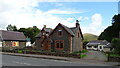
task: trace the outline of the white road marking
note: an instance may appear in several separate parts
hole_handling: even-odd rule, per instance
[[[22,64],[26,65],[30,65],[32,64],[26,63],[21,62],[13,61],[13,63]]]
[[[57,60],[53,60],[51,61],[63,62],[72,63],[68,61],[63,61]]]

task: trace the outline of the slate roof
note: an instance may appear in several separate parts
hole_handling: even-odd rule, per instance
[[[75,34],[78,29],[80,29],[81,36],[83,40],[83,37],[80,27],[74,27],[70,28],[60,23],[56,26],[60,26],[59,25],[63,27],[70,35],[75,36]],[[52,34],[57,27],[51,32]]]
[[[26,41],[26,38],[24,34],[22,33],[24,32],[20,32],[10,31],[0,30],[0,40],[9,41]]]
[[[73,32],[75,34],[77,30],[80,30],[80,32],[82,39],[84,39],[83,36],[82,32],[80,28],[80,27],[75,28],[77,27],[74,27],[70,28]]]
[[[113,46],[107,41],[105,40],[92,40],[94,41],[90,41],[87,45],[89,46],[100,45],[107,45],[103,47],[105,47],[105,48],[109,47],[108,48]]]
[[[75,35],[71,29],[64,25],[60,23],[59,23],[67,32],[74,36]]]
[[[42,36],[42,35],[41,31],[45,30],[44,31],[49,33],[53,30],[49,28],[44,28],[43,26],[43,28],[38,34],[37,36],[36,34],[36,38],[38,38]]]
[[[47,28],[43,28],[45,31],[50,33],[52,30],[53,29]]]

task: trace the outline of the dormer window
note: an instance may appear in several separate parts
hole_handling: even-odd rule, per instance
[[[58,30],[58,35],[61,36],[62,34],[62,30]]]

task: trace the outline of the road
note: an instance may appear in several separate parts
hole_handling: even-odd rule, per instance
[[[26,57],[16,56],[6,55],[2,55],[2,66],[103,66],[98,64],[93,64],[83,63],[81,62],[82,63],[78,62],[66,61],[60,60],[46,59],[38,58]]]

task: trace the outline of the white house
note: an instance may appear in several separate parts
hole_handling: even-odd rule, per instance
[[[31,46],[31,43],[30,38],[27,38],[26,46]]]
[[[110,51],[112,47],[112,46],[108,41],[104,40],[92,40],[94,41],[90,41],[86,46],[86,49],[93,50],[102,51],[107,52],[105,51]]]

